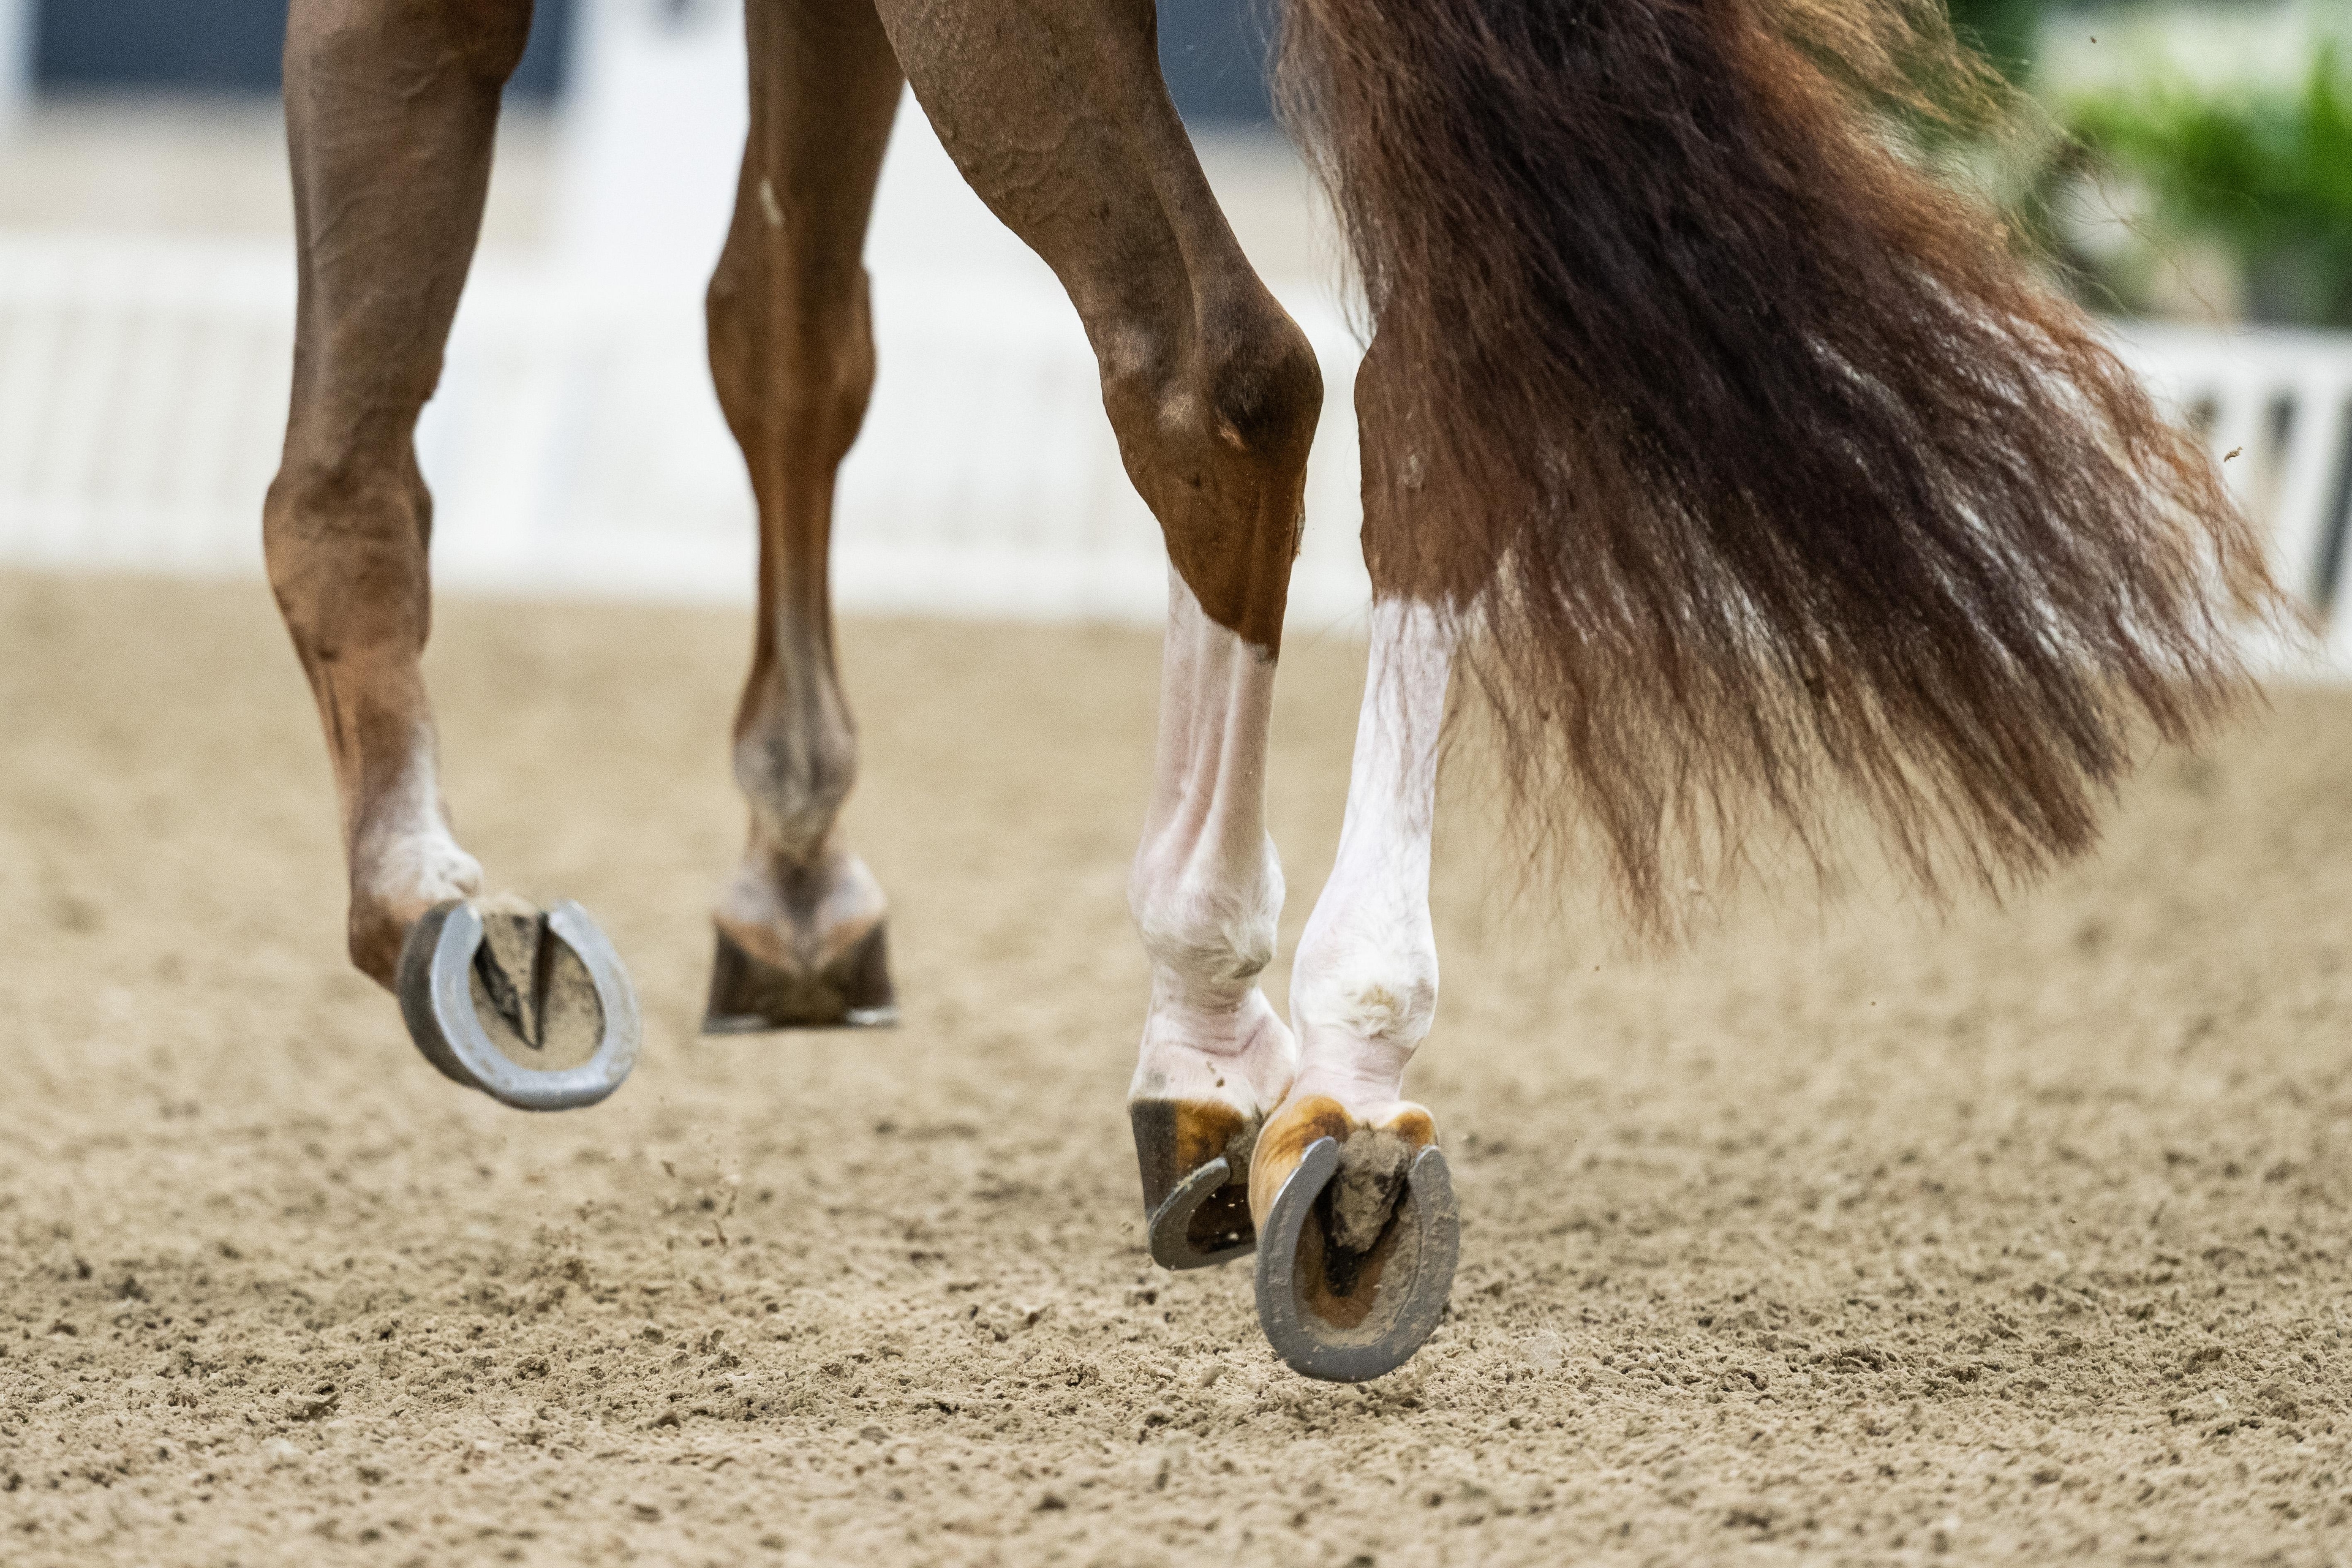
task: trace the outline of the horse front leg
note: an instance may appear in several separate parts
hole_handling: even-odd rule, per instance
[[[857,742],[837,672],[827,568],[835,473],[861,426],[875,375],[867,285],[860,259],[876,183],[903,79],[868,0],[752,0],[745,11],[751,65],[751,123],[732,226],[708,297],[710,363],[721,406],[746,459],[761,518],[760,594],[753,657],[733,730],[734,773],[751,808],[748,844],[715,909],[716,953],[705,1026],[709,1033],[891,1022],[897,1015],[886,952],[882,889],[840,834],[837,817],[855,780]]]
[[[541,910],[516,898],[475,904],[482,870],[454,837],[439,788],[436,735],[420,663],[429,627],[431,502],[413,450],[415,421],[435,386],[481,216],[501,88],[519,59],[530,27],[530,0],[421,6],[400,0],[296,0],[289,16],[285,93],[297,218],[299,287],[292,395],[282,463],[266,499],[263,536],[269,579],[319,707],[338,786],[349,880],[348,947],[355,966],[398,994],[414,1039],[441,1071],[511,1104],[542,1110],[591,1102],[616,1087],[636,1051],[636,1006],[616,957],[577,905]]]

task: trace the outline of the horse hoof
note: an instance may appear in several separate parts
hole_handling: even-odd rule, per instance
[[[1130,1120],[1143,1184],[1149,1251],[1156,1263],[1173,1271],[1211,1267],[1246,1254],[1255,1247],[1255,1233],[1247,1205],[1246,1158],[1257,1128],[1234,1109],[1220,1103],[1146,1100],[1130,1103]]]
[[[885,929],[878,924],[822,971],[803,974],[782,969],[747,952],[723,930],[718,931],[709,998],[702,1031],[707,1034],[751,1033],[794,1027],[888,1026],[898,1023],[898,1011],[888,971]]]
[[[1324,1197],[1340,1166],[1340,1143],[1329,1136],[1313,1142],[1278,1191],[1265,1217],[1255,1279],[1260,1324],[1276,1352],[1295,1371],[1317,1380],[1354,1383],[1378,1378],[1402,1364],[1429,1339],[1445,1311],[1459,1251],[1459,1217],[1444,1156],[1432,1144],[1411,1159],[1393,1213],[1370,1250],[1349,1255],[1329,1244]]]
[[[404,1020],[418,1049],[446,1076],[518,1110],[555,1110],[588,1106],[607,1098],[629,1075],[640,1047],[641,1020],[634,988],[612,944],[580,904],[563,900],[541,916],[528,908],[491,908],[489,917],[499,928],[493,937],[477,908],[457,900],[436,906],[412,928],[404,947],[395,986]],[[595,1046],[583,1061],[556,1066],[557,1035],[593,1037]],[[548,1054],[549,1065],[531,1065],[524,1053]],[[502,1050],[493,1033],[515,1047]]]

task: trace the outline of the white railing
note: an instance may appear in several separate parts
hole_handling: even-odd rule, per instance
[[[2352,553],[2346,551],[2346,502],[2352,490],[2352,334],[2266,330],[2220,331],[2138,323],[2118,337],[2117,347],[2159,398],[2200,429],[2241,504],[2265,531],[2273,577],[2312,606],[2329,611],[2322,662],[2340,674],[2352,672]]]
[[[291,259],[276,246],[0,239],[0,563],[214,573],[257,572],[259,501],[278,450],[289,380]],[[436,494],[436,574],[446,585],[489,591],[746,600],[755,543],[748,484],[710,391],[694,291],[598,285],[544,271],[485,266],[467,289],[442,387],[420,430],[420,456]],[[1127,483],[1102,411],[1092,359],[1070,307],[1050,286],[1007,275],[973,281],[898,268],[875,281],[880,379],[871,414],[842,477],[835,562],[837,598],[849,608],[1024,617],[1150,620],[1163,608],[1165,573],[1157,528]],[[2201,420],[2233,486],[2268,531],[2278,577],[2318,604],[2352,605],[2341,514],[2352,419],[2352,337],[2137,330],[2122,347],[2160,393]],[[1308,293],[1286,298],[1324,359],[1328,397],[1309,482],[1307,531],[1293,589],[1294,620],[1318,628],[1354,623],[1369,596],[1355,542],[1358,512],[1350,385],[1357,347],[1328,300]],[[2352,670],[2352,613],[2331,630],[2332,663]]]
[[[0,240],[0,563],[222,573],[257,572],[259,502],[281,441],[290,371],[292,289],[290,259],[269,247]],[[436,494],[435,574],[445,585],[493,591],[748,600],[756,550],[748,481],[709,388],[698,300],[486,267],[468,284],[441,387],[419,429],[420,459]],[[1167,576],[1157,526],[1127,484],[1101,405],[1094,362],[1070,307],[1058,294],[1001,277],[980,285],[897,271],[875,283],[879,382],[865,431],[842,474],[835,563],[837,598],[845,607],[1026,617],[1152,620],[1164,611]],[[1350,337],[1331,308],[1311,296],[1286,301],[1314,336],[1331,378],[1293,602],[1302,621],[1327,626],[1357,616],[1370,595],[1357,551]]]

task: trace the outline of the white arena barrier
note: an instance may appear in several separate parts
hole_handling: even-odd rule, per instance
[[[756,547],[748,483],[709,385],[698,299],[688,289],[583,278],[559,268],[484,264],[468,287],[440,390],[420,429],[420,458],[437,498],[434,570],[444,585],[489,592],[749,601]],[[0,238],[0,563],[202,573],[257,573],[260,500],[276,460],[288,399],[293,299],[291,258],[279,247],[234,243]],[[877,268],[875,302],[880,374],[872,411],[842,477],[834,566],[838,600],[847,609],[1032,618],[1153,621],[1164,609],[1165,569],[1157,527],[1128,485],[1101,405],[1094,363],[1073,310],[1051,283],[1003,271],[971,277]],[[2156,389],[2200,425],[2242,500],[2268,532],[2276,574],[2316,606],[2346,606],[2328,630],[2327,664],[2352,673],[2352,563],[2342,512],[2352,440],[2352,336],[2135,327],[2119,346]],[[1310,630],[1359,625],[1370,595],[1355,543],[1359,515],[1350,384],[1359,348],[1326,297],[1294,292],[1283,301],[1308,330],[1325,366],[1328,395],[1309,482],[1307,528],[1293,590],[1294,623]]]
[[[441,387],[420,429],[420,458],[436,497],[435,574],[444,586],[504,593],[750,600],[756,552],[750,490],[704,369],[699,292],[725,229],[745,121],[740,0],[583,0],[573,83],[562,114],[552,242],[543,258],[478,263],[464,297]],[[833,564],[837,599],[845,608],[994,616],[1156,620],[1165,608],[1165,564],[1156,526],[1125,480],[1081,328],[1049,272],[980,205],[910,100],[901,109],[868,237],[880,372],[874,406],[842,475]],[[289,243],[0,237],[0,563],[215,573],[258,573],[260,505],[282,434],[290,370],[293,268]],[[2320,607],[2341,604],[2326,648],[2334,668],[2352,674],[2352,595],[2343,539],[2352,337],[2134,329],[2122,347],[2153,384],[2201,422],[2240,496],[2268,531],[2278,576]],[[1278,289],[1321,355],[1327,389],[1291,601],[1296,626],[1360,626],[1370,591],[1360,563],[1351,383],[1359,349],[1327,294]]]
[[[282,441],[290,374],[293,285],[290,258],[271,246],[0,239],[0,563],[211,573],[258,572],[260,502]],[[435,574],[443,585],[491,592],[749,601],[756,541],[749,483],[709,385],[699,299],[492,266],[477,268],[462,305],[441,387],[419,428],[420,460],[436,496]],[[1019,617],[1156,620],[1166,608],[1166,567],[1157,525],[1129,486],[1103,409],[1091,351],[1066,299],[1012,280],[919,279],[900,270],[875,281],[879,381],[865,430],[841,477],[834,564],[837,598],[845,608]],[[1350,377],[1356,347],[1332,308],[1312,296],[1285,301],[1312,333],[1330,379],[1293,605],[1302,623],[1330,627],[1360,614],[1370,599],[1359,552]]]

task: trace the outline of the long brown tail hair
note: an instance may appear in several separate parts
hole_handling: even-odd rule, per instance
[[[2148,733],[2190,738],[2247,689],[2237,629],[2282,614],[2256,542],[2197,445],[2166,423],[2076,310],[2038,285],[1988,211],[1941,184],[1903,151],[1899,127],[1965,95],[1991,106],[1991,79],[1953,38],[1940,0],[1288,0],[1280,58],[1286,114],[1328,184],[1375,329],[1366,422],[1405,444],[1367,464],[1368,537],[1377,581],[1447,606],[1477,629],[1469,664],[1494,707],[1518,804],[1598,843],[1638,928],[1664,935],[1681,926],[1688,879],[1737,869],[1753,823],[1778,823],[1821,859],[1840,796],[1865,805],[1895,861],[1932,892],[1957,874],[1995,888],[2089,847],[2100,806]]]

